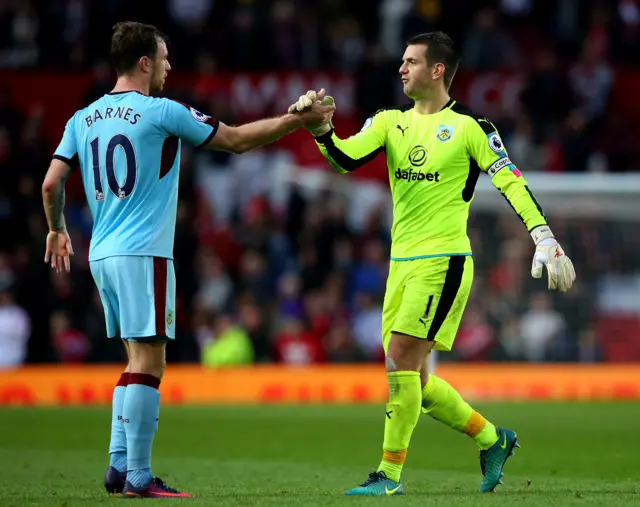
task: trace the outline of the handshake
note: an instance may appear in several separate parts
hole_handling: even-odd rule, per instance
[[[302,125],[315,137],[321,136],[329,132],[333,127],[331,120],[336,108],[334,99],[330,96],[326,96],[324,88],[317,92],[311,90],[301,96],[296,103],[292,104],[288,109],[288,114],[293,114],[300,115]]]

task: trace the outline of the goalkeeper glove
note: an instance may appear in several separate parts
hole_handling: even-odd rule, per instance
[[[297,102],[288,107],[288,112],[291,114],[304,111],[312,107],[313,104],[317,99],[318,94],[313,90],[309,90],[306,94],[300,96]],[[333,126],[330,120],[329,122],[315,126],[308,129],[314,137],[319,137],[329,132],[333,127]],[[321,105],[334,105],[335,102],[332,96],[324,96],[321,101]]]
[[[571,260],[567,257],[548,226],[535,227],[531,232],[531,236],[534,241],[536,248],[532,264],[531,273],[534,278],[542,278],[543,266],[546,266],[548,275],[548,286],[549,290],[556,290],[562,292],[566,292],[571,288],[576,276],[574,267]]]

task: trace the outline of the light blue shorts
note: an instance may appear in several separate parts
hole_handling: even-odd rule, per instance
[[[173,260],[146,256],[115,256],[90,262],[90,268],[104,307],[107,332],[109,338],[118,337],[130,341],[148,342],[175,339],[175,303],[176,283]]]

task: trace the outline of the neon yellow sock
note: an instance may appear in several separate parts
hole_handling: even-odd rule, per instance
[[[383,448],[383,456],[378,471],[384,471],[388,478],[398,483],[405,460],[411,436],[419,418],[422,397],[419,371],[402,371],[400,372],[388,372],[389,400],[386,407],[385,426]]]
[[[422,391],[422,408],[423,412],[453,429],[466,434],[475,440],[480,449],[488,449],[498,441],[498,437],[495,426],[474,410],[470,406],[451,385],[442,379],[433,375],[429,375],[427,383]]]

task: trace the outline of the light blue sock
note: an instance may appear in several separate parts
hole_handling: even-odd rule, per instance
[[[126,381],[128,378],[128,374],[124,373],[121,378],[113,393],[112,404],[112,413],[111,436],[109,448],[110,460],[110,465],[120,472],[125,472],[127,469],[127,445],[125,429],[122,421],[123,407],[126,390]]]
[[[127,480],[135,487],[142,487],[147,485],[153,478],[151,471],[151,451],[154,437],[158,427],[158,423],[160,399],[160,394],[157,388],[146,384],[154,382],[134,383],[134,378],[141,377],[149,377],[156,380],[159,386],[159,380],[149,375],[131,374],[129,384],[126,390],[123,409],[123,415],[127,444]]]

